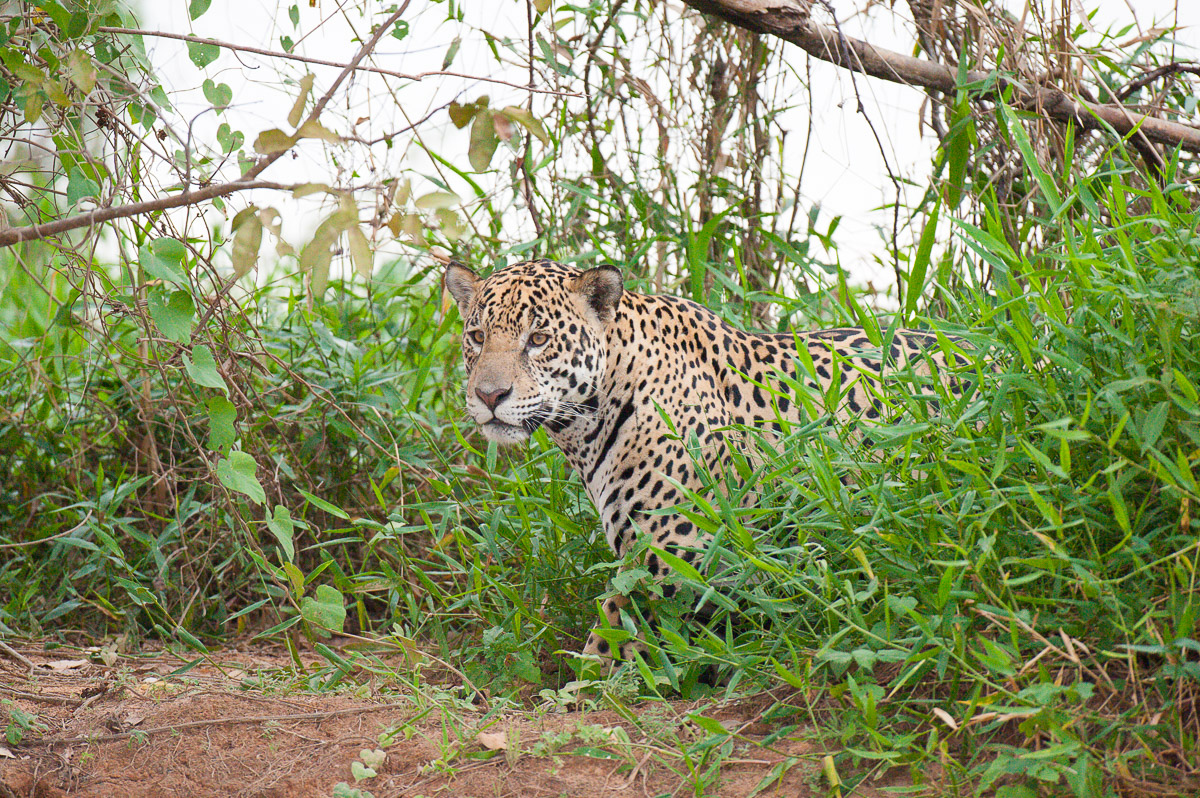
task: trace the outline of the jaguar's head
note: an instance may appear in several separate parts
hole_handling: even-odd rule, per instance
[[[607,365],[606,332],[618,315],[623,289],[621,273],[611,265],[583,271],[550,261],[529,261],[506,267],[484,278],[462,265],[450,264],[443,275],[443,287],[453,296],[463,321],[463,354],[467,371],[466,408],[488,439],[505,444],[521,442],[542,424],[552,431],[560,430],[594,401]]]

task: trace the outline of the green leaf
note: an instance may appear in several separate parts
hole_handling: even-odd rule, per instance
[[[316,588],[315,597],[304,597],[300,604],[300,611],[305,620],[322,630],[323,636],[330,636],[323,630],[328,630],[338,633],[342,631],[346,616],[343,596],[339,591],[329,585],[321,585]]]
[[[163,238],[143,246],[139,249],[139,262],[143,270],[150,276],[182,286],[187,285],[187,279],[182,268],[182,259],[174,257],[175,252],[173,247],[157,245]]]
[[[442,69],[447,70],[452,64],[455,58],[461,44],[461,38],[456,36],[451,43],[448,48],[442,64]]]
[[[273,515],[267,519],[268,528],[276,538],[287,561],[292,562],[295,558],[295,548],[293,539],[294,533],[294,525],[288,509],[281,505],[275,505]]]
[[[295,142],[294,138],[280,129],[276,128],[261,132],[256,138],[254,144],[254,150],[261,154],[271,154],[289,149]]]
[[[641,566],[621,570],[612,579],[612,585],[615,590],[622,594],[628,594],[640,586],[642,582],[650,577],[650,573],[648,569]]]
[[[356,782],[376,777],[378,773],[373,769],[364,765],[358,761],[351,762],[351,772]]]
[[[310,290],[313,298],[318,299],[323,297],[328,286],[329,272],[332,259],[331,241],[319,241],[316,237],[302,250],[299,260],[301,271],[308,274]]]
[[[354,787],[343,781],[333,785],[331,792],[331,798],[374,798],[373,794],[360,788]]]
[[[298,489],[302,496],[309,502],[318,508],[334,516],[344,520],[349,520],[349,515],[342,509],[302,489]]]
[[[239,279],[253,270],[256,265],[263,235],[263,226],[256,207],[252,206],[236,216],[233,225],[236,231],[233,239],[231,257],[235,278]]]
[[[245,452],[233,451],[228,458],[221,459],[218,463],[216,472],[218,479],[227,489],[247,496],[254,503],[260,505],[265,502],[265,491],[256,476],[257,464],[253,457]]]
[[[201,43],[189,41],[188,46],[189,57],[196,67],[203,69],[217,59],[220,54],[220,48],[218,45],[209,43]]]
[[[946,154],[949,179],[945,182],[950,209],[957,209],[967,182],[967,169],[971,148],[975,141],[974,121],[972,117],[973,109],[968,99],[967,93],[960,91],[952,113],[951,122],[943,143]],[[967,59],[960,59],[958,80],[960,85],[966,82]]]
[[[460,203],[460,199],[456,194],[446,191],[435,191],[424,195],[414,201],[417,209],[426,211],[452,207]]]
[[[995,794],[995,798],[1037,798],[1038,792],[1030,787],[1023,785],[1003,785],[996,790]]]
[[[285,561],[282,565],[282,569],[287,576],[294,595],[298,597],[302,596],[305,582],[303,573],[291,561]]]
[[[233,95],[231,87],[227,84],[223,83],[217,84],[210,79],[206,78],[201,86],[206,99],[219,111],[224,109],[231,103]]]
[[[664,549],[655,548],[654,550],[657,556],[673,570],[687,578],[703,584],[704,579],[697,569],[685,560]]]
[[[360,749],[359,756],[359,760],[369,767],[375,769],[381,769],[386,760],[386,752],[381,749]]]
[[[211,4],[211,0],[192,0],[189,6],[189,15],[191,20],[197,19],[207,11]]]
[[[545,13],[552,6],[552,0],[533,0],[534,9],[539,13]]]
[[[225,452],[235,443],[236,437],[235,425],[236,417],[236,409],[232,402],[224,396],[211,396],[206,403],[209,415],[209,435],[208,444],[210,448],[216,451]]]
[[[1053,214],[1057,216],[1062,207],[1062,199],[1052,176],[1043,169],[1023,124],[1014,111],[1008,105],[1001,105],[1000,109],[1008,129],[1022,155],[1027,170],[1032,173],[1043,195]]]
[[[215,360],[209,347],[205,345],[197,345],[192,348],[191,358],[185,352],[183,359],[185,369],[191,379],[199,385],[220,390],[227,394],[228,389],[216,366]]]
[[[448,108],[448,112],[452,123],[458,129],[462,129],[466,127],[480,110],[486,107],[486,103],[481,107],[478,102],[463,105],[453,101]]]
[[[726,737],[730,735],[729,731],[723,727],[721,723],[715,719],[709,718],[698,713],[689,713],[688,719],[705,731],[712,735],[722,737]]]
[[[288,116],[288,122],[290,126],[295,127],[299,125],[308,97],[311,92],[315,76],[310,73],[304,76],[300,81],[300,91],[294,104]]]
[[[288,15],[294,27],[297,27],[299,22],[299,9],[297,5],[294,4],[289,7]]]
[[[244,142],[244,134],[240,131],[233,131],[228,123],[223,122],[218,129],[217,134],[217,139],[222,149],[223,153],[227,154],[240,147]]]
[[[97,71],[88,53],[83,50],[74,50],[67,54],[66,60],[68,77],[80,91],[86,94],[90,93],[96,84],[97,76]]]
[[[1157,443],[1165,427],[1168,417],[1170,405],[1168,401],[1161,401],[1147,415],[1142,425],[1142,444],[1146,447],[1152,447]]]
[[[99,200],[100,188],[97,182],[87,177],[81,169],[75,167],[70,171],[67,189],[67,197],[68,205],[73,207],[82,200],[89,197]]]
[[[358,222],[356,210],[344,207],[332,214],[319,225],[311,241],[304,247],[299,259],[301,270],[309,275],[310,289],[314,298],[319,298],[323,296],[327,287],[333,246],[343,231]]]
[[[347,238],[352,262],[356,273],[365,280],[369,280],[373,272],[373,258],[369,243],[360,227],[354,226],[347,229]]]
[[[507,106],[500,112],[505,116],[514,121],[518,122],[543,144],[548,144],[550,140],[549,136],[543,124],[529,110],[514,106]]]
[[[452,242],[460,240],[467,232],[467,225],[460,215],[451,209],[439,208],[433,213],[444,236]]]
[[[906,306],[906,314],[910,319],[915,312],[918,300],[923,292],[939,215],[940,204],[935,204],[927,219],[926,225],[921,235],[907,287]]]
[[[152,241],[150,244],[152,251],[159,256],[172,261],[178,264],[182,264],[187,257],[188,251],[185,245],[177,239],[172,237],[161,237]]]
[[[309,120],[302,125],[295,134],[297,139],[310,138],[315,138],[323,140],[330,143],[341,143],[341,137],[326,128],[315,120]]]
[[[148,130],[152,129],[157,120],[157,112],[153,107],[140,104],[136,102],[130,102],[128,109],[132,122],[141,124],[144,129]]]
[[[148,311],[159,330],[168,338],[179,343],[186,344],[190,343],[194,319],[194,304],[190,293],[182,290],[168,291],[162,288],[154,288],[148,299]]]
[[[30,124],[34,124],[40,119],[44,105],[45,97],[40,91],[33,90],[25,93],[24,98],[23,116],[26,122]]]
[[[496,133],[493,118],[493,112],[486,110],[482,110],[476,115],[472,125],[468,150],[468,158],[473,169],[478,172],[482,172],[488,168],[499,143],[499,139]]]

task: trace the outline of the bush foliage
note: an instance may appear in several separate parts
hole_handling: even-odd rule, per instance
[[[771,689],[777,736],[812,726],[831,752],[826,776],[844,787],[898,765],[931,791],[1090,795],[1200,791],[1200,649],[1197,566],[1200,555],[1200,212],[1179,159],[1144,175],[1125,151],[1094,135],[1076,152],[1072,129],[1031,140],[1032,121],[1000,103],[986,115],[970,108],[967,88],[944,105],[935,184],[910,216],[925,215],[925,233],[907,254],[891,236],[897,296],[856,289],[837,258],[836,221],[782,202],[786,171],[759,170],[772,150],[759,96],[731,77],[720,92],[686,94],[705,126],[702,180],[668,158],[625,103],[626,83],[603,62],[611,22],[600,7],[569,11],[594,41],[581,81],[601,80],[590,116],[455,104],[450,120],[479,129],[466,156],[475,173],[488,171],[502,131],[527,133],[509,149],[512,204],[537,180],[546,192],[531,241],[509,247],[499,233],[514,211],[448,159],[437,161],[475,191],[474,206],[453,211],[447,184],[418,198],[394,182],[370,232],[409,236],[419,252],[373,264],[351,190],[326,188],[335,207],[299,255],[278,237],[277,210],[250,206],[223,225],[173,228],[164,214],[119,229],[114,258],[38,239],[0,251],[0,635],[156,638],[193,653],[245,633],[319,651],[328,665],[295,673],[315,690],[364,679],[454,681],[494,695],[561,705],[599,695],[620,708],[631,696],[705,698]],[[735,324],[777,330],[855,323],[883,340],[900,326],[929,328],[960,362],[961,398],[907,374],[882,389],[904,417],[863,434],[819,418],[757,448],[741,484],[712,484],[676,508],[715,537],[698,570],[680,561],[672,576],[692,602],[661,600],[637,553],[612,563],[583,487],[542,433],[517,452],[486,444],[462,415],[458,319],[439,294],[433,244],[487,270],[536,254],[584,265],[613,260],[637,290],[669,290],[704,302]],[[137,48],[119,52],[105,26],[125,17],[52,2],[61,20],[6,25],[5,53],[42,46],[37,67],[2,59],[24,105],[0,108],[9,133],[58,114],[66,154],[89,147],[93,56],[147,82],[143,90],[112,94],[108,113],[140,123],[169,107]],[[650,654],[610,677],[575,655],[606,591],[648,593],[655,619],[631,616],[608,639],[645,634]],[[63,185],[71,207],[109,183],[135,200],[140,182],[57,157],[34,181],[21,211],[34,220],[54,217]],[[758,38],[703,23],[696,37],[752,59],[759,72],[773,56]],[[254,162],[226,126],[210,174]],[[248,281],[265,228],[279,240],[278,271]],[[663,179],[651,189],[616,165],[625,148]],[[722,139],[731,125],[741,148],[733,177],[721,177]],[[706,752],[733,739],[720,725],[699,715]],[[644,5],[631,2],[620,21],[662,32]],[[1098,64],[1112,83],[1134,74],[1134,58]],[[691,66],[696,84],[715,85],[716,63]],[[344,275],[330,265],[342,234],[350,251]],[[713,616],[704,626],[683,622],[698,602]],[[374,655],[382,649],[407,655],[404,671]],[[676,131],[690,119],[681,98],[669,122]],[[73,82],[54,82],[58,63],[74,64]],[[297,121],[314,89],[311,75],[298,100]],[[535,140],[549,149],[540,164],[530,157]],[[218,56],[192,48],[198,68]],[[739,95],[741,117],[719,101]],[[572,171],[570,151],[592,166]],[[774,206],[760,189],[774,180]]]
[[[886,398],[912,410],[901,422],[871,430],[869,439],[819,423],[796,430],[760,454],[757,500],[744,507],[721,485],[679,507],[717,537],[704,572],[681,567],[675,577],[718,608],[706,628],[679,625],[680,603],[659,602],[641,689],[668,694],[820,684],[843,710],[836,718],[850,759],[898,764],[936,757],[983,785],[1014,776],[1087,794],[1106,776],[1137,784],[1170,778],[1173,756],[1190,756],[1197,666],[1197,461],[1200,457],[1200,249],[1196,214],[1173,192],[1134,188],[1120,169],[1082,179],[1053,228],[1059,243],[1036,251],[1011,247],[998,224],[958,224],[955,235],[995,273],[995,290],[939,295],[946,317],[908,320],[955,337],[972,389],[931,412],[913,381],[896,380]],[[156,330],[117,304],[96,308],[27,284],[10,268],[7,297],[40,296],[38,302],[5,302],[3,456],[3,629],[8,634],[153,633],[194,646],[249,628],[268,635],[347,629],[429,652],[486,690],[559,689],[576,677],[571,658],[605,588],[654,590],[634,559],[614,571],[581,486],[544,437],[515,454],[485,446],[461,418],[456,318],[442,311],[429,274],[396,266],[368,292],[344,290],[337,302],[313,308],[275,287],[248,293],[234,315],[192,321],[190,352],[171,336],[177,293],[166,285],[149,294]],[[836,312],[888,335],[889,321],[852,302]],[[800,324],[813,300],[780,300],[786,324]],[[331,649],[327,685],[353,674],[355,667]]]

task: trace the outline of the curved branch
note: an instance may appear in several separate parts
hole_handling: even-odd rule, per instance
[[[803,0],[682,0],[686,5],[752,31],[776,36],[796,45],[818,59],[864,74],[892,82],[951,93],[960,87],[956,70],[938,63],[875,47],[864,41],[844,36],[811,20],[809,4]],[[970,70],[965,77],[966,83],[978,86],[980,96],[997,98],[1011,90],[1011,101],[1020,107],[1058,121],[1070,121],[1087,130],[1112,130],[1123,136],[1139,134],[1153,142],[1179,147],[1192,152],[1200,152],[1200,128],[1154,117],[1120,104],[1098,104],[1072,97],[1060,90],[1028,85],[980,70]]]

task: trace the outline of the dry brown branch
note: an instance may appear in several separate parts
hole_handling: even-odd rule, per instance
[[[82,529],[92,517],[93,513],[89,510],[82,521],[78,524],[66,530],[44,538],[33,540],[7,544],[0,544],[0,549],[21,548],[41,544],[68,536]]]
[[[288,188],[281,184],[268,181],[248,180],[244,178],[226,183],[210,185],[195,191],[186,191],[172,196],[125,205],[102,208],[40,224],[0,231],[0,248],[26,241],[43,238],[83,227],[88,227],[118,218],[125,218],[163,210],[191,205],[211,199],[254,188]],[[262,160],[247,175],[259,173],[275,160],[274,155]]]
[[[856,72],[889,81],[935,91],[952,92],[959,87],[957,71],[949,66],[875,47],[867,42],[842,35],[838,31],[811,21],[809,4],[803,0],[684,0],[686,5],[752,31],[774,35],[800,47],[814,57]],[[1139,132],[1153,142],[1179,147],[1192,152],[1200,152],[1200,128],[1147,115],[1124,105],[1095,103],[1073,97],[1058,89],[1029,85],[979,70],[966,72],[966,84],[974,86],[980,96],[997,99],[1011,90],[1010,101],[1022,108],[1061,122],[1072,122],[1087,130],[1111,130],[1125,138]]]
[[[322,720],[345,714],[364,713],[410,708],[412,704],[406,702],[350,707],[336,710],[286,715],[258,716],[227,718],[217,718],[111,734],[71,737],[52,737],[29,741],[28,745],[49,746],[105,742],[136,737],[144,737],[167,732],[174,733],[185,729],[209,727],[219,725],[232,725],[262,723],[279,723],[289,721]]]
[[[14,659],[18,660],[32,670],[35,666],[33,662],[18,652],[0,639],[0,651],[4,652]]]
[[[73,706],[79,706],[85,703],[85,699],[75,698],[67,696],[49,695],[25,691],[0,685],[0,691],[6,694],[22,700],[44,703]],[[31,670],[34,669],[31,662]]]

